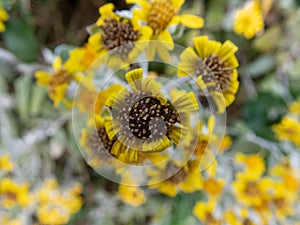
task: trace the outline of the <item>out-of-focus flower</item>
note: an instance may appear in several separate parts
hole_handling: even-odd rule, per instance
[[[123,201],[126,203],[136,207],[146,202],[146,198],[145,194],[143,190],[137,186],[127,186],[129,185],[120,184],[117,196]],[[131,183],[133,184],[133,181],[129,173],[125,172],[122,177],[123,181]]]
[[[4,22],[8,20],[9,16],[8,14],[2,6],[0,6],[0,33],[5,31],[6,28]]]
[[[147,45],[141,41],[149,40],[152,34],[152,31],[149,27],[140,25],[136,17],[134,16],[130,19],[121,17],[113,12],[114,8],[114,4],[109,3],[99,8],[100,17],[95,24],[99,27],[99,31],[90,36],[89,41],[90,46],[94,49],[101,58],[101,61],[107,63],[111,67],[115,68],[125,66],[130,63],[139,56],[146,46]],[[112,50],[111,54],[104,54]]]
[[[264,28],[264,23],[263,18],[260,7],[260,3],[258,1],[254,0],[252,1],[247,3],[243,9],[237,10],[235,15],[234,22],[234,32],[240,35],[242,35],[249,39],[253,37],[258,33]]]
[[[62,100],[66,105],[70,105],[69,104],[65,99],[65,95],[66,91],[72,80],[75,80],[79,82],[82,78],[82,76],[77,74],[72,74],[64,68],[64,66],[60,57],[56,57],[56,58],[53,63],[52,68],[53,66],[54,71],[53,73],[45,71],[37,71],[35,74],[36,80],[37,78],[37,83],[40,85],[48,88],[48,94],[51,100],[53,100],[55,108],[56,106],[57,108],[59,104]]]
[[[36,194],[36,199],[38,203],[37,216],[39,220],[42,224],[56,225],[57,224],[66,224],[69,220],[72,215],[79,211],[82,205],[82,200],[80,196],[81,192],[81,189],[78,184],[68,189],[64,189],[60,187],[55,179],[47,179],[42,185],[39,189]]]
[[[279,140],[289,141],[293,143],[298,147],[300,147],[300,140],[299,136],[300,132],[300,122],[292,117],[286,116],[285,117],[284,116],[280,122],[280,123],[273,125],[273,130]]]
[[[269,195],[269,191],[273,184],[273,180],[267,177],[259,178],[258,179],[257,175],[252,175],[250,171],[247,172],[241,172],[237,173],[236,178],[232,185],[233,185],[233,194],[234,194],[237,201],[245,205],[246,206],[250,206],[261,207],[270,196]]]
[[[221,225],[221,219],[216,217],[215,214],[215,210],[217,203],[214,199],[212,199],[212,198],[207,201],[209,202],[205,202],[199,201],[201,202],[197,202],[193,210],[194,215],[204,224],[209,225]]]
[[[173,39],[168,29],[170,27],[176,25],[181,24],[187,27],[194,28],[200,28],[204,25],[204,20],[198,16],[185,14],[179,14],[180,9],[184,2],[184,0],[176,1],[178,0],[149,0],[151,1],[143,0],[126,0],[127,3],[131,4],[135,4],[139,5],[142,9],[136,9],[133,13],[140,21],[145,22],[147,26],[151,27],[153,32],[151,36],[151,40],[158,40],[163,42],[161,43],[157,42],[153,43],[146,49],[146,53],[148,60],[153,60],[157,51],[160,58],[165,61],[169,61],[169,55],[168,50],[172,50],[174,47]]]
[[[0,180],[0,200],[1,204],[4,208],[9,209],[18,206],[22,207],[26,207],[30,202],[30,196],[28,191],[29,189],[29,184],[19,184],[15,182],[12,179],[5,177]]]
[[[0,171],[6,172],[4,173],[10,172],[14,169],[15,165],[14,164],[10,159],[10,155],[9,154],[5,154],[1,156],[0,159]]]
[[[111,108],[112,115],[112,119],[106,121],[105,125],[108,135],[111,140],[117,137],[117,141],[113,145],[111,153],[117,156],[122,153],[128,152],[128,162],[138,162],[138,151],[151,152],[162,152],[172,144],[171,140],[177,145],[184,136],[185,131],[190,122],[190,113],[198,109],[198,105],[194,95],[183,90],[172,89],[169,93],[170,100],[160,91],[161,84],[157,82],[151,77],[143,78],[143,69],[136,69],[126,73],[126,79],[130,86],[130,91],[125,87],[117,94],[113,95],[107,100],[106,105]]]
[[[294,114],[300,115],[300,100],[299,100],[292,102],[289,106],[289,111]]]
[[[239,164],[243,164],[245,167],[247,173],[250,173],[255,176],[260,177],[265,171],[265,163],[262,157],[259,155],[258,154],[246,155],[242,153],[237,153],[235,157],[235,162]]]
[[[97,54],[94,48],[88,43],[83,47],[79,47],[74,49],[69,52],[69,56],[68,60],[64,63],[64,67],[69,73],[84,72],[92,66],[92,65],[97,59]]]
[[[229,106],[234,101],[236,92],[237,92],[239,86],[237,69],[238,63],[237,59],[234,54],[238,49],[231,41],[227,41],[223,44],[213,40],[209,40],[207,36],[201,36],[194,38],[194,49],[189,47],[183,51],[180,57],[182,61],[178,65],[178,76],[188,76],[186,75],[197,76],[196,81],[201,89],[208,89],[210,93],[214,98],[220,112],[224,111],[224,105]]]
[[[190,160],[182,167],[180,163],[172,162],[167,162],[166,168],[160,169],[159,168],[155,169],[149,169],[147,172],[150,177],[149,182],[151,185],[148,186],[151,188],[157,188],[158,191],[171,197],[175,197],[179,190],[187,193],[191,193],[202,189],[203,185],[203,179],[201,174],[199,170],[199,161],[195,160]],[[159,177],[163,177],[167,174],[175,174],[163,181],[155,184]]]
[[[224,179],[220,179],[212,177],[208,177],[208,178],[204,180],[204,184],[203,188],[204,192],[210,196],[216,197],[220,197],[223,191],[223,186],[225,185],[225,181]]]

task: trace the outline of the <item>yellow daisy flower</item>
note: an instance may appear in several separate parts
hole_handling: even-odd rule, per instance
[[[237,73],[238,61],[234,54],[238,49],[232,42],[228,41],[222,44],[220,42],[209,40],[207,36],[201,36],[194,38],[194,48],[189,47],[183,51],[180,57],[182,61],[178,65],[178,77],[190,75],[196,77],[196,82],[202,90],[207,89],[213,97],[220,112],[224,111],[224,105],[229,106],[234,101],[236,92],[237,92],[239,84],[238,79],[238,71]]]
[[[5,25],[4,22],[8,20],[9,16],[8,14],[2,6],[0,6],[0,33],[4,32],[6,28],[5,29]]]
[[[189,160],[183,167],[179,164],[175,162],[169,162],[166,166],[166,168],[160,169],[150,169],[146,171],[150,177],[149,182],[151,185],[148,186],[151,188],[157,188],[158,191],[171,197],[175,197],[179,190],[181,190],[186,193],[190,193],[194,192],[203,188],[203,180],[199,170],[199,161],[195,160]],[[160,178],[164,178],[166,176],[166,172],[168,174],[175,174],[167,179],[161,182],[157,183],[156,181]]]
[[[201,201],[196,203],[196,204],[193,210],[194,215],[204,224],[209,225],[221,225],[221,219],[220,219],[215,216],[215,210],[217,202],[213,199],[212,198],[207,201],[209,202],[203,202]]]
[[[224,179],[220,179],[212,177],[208,177],[208,178],[204,180],[204,184],[203,188],[204,192],[210,196],[216,197],[220,197],[221,193],[222,195],[224,184],[225,186],[225,181]]]
[[[256,178],[258,177],[252,175],[251,172],[246,173],[244,172],[239,172],[236,177],[236,179],[233,183],[233,192],[235,196],[237,201],[240,202],[246,206],[252,206],[259,207],[264,204],[265,200],[270,197],[269,195],[269,191],[268,191],[272,186],[274,182],[269,178],[265,177],[266,178]]]
[[[280,123],[273,125],[273,130],[279,140],[289,141],[293,143],[298,147],[300,147],[300,140],[299,136],[300,132],[300,122],[297,120],[288,116],[284,116],[280,122]]]
[[[68,189],[63,189],[60,187],[55,179],[46,179],[39,189],[36,194],[36,199],[38,203],[37,216],[40,223],[45,224],[66,224],[69,220],[72,215],[79,211],[82,205],[82,200],[80,196],[82,188],[77,184]]]
[[[234,22],[234,32],[240,35],[242,35],[249,39],[253,37],[258,33],[262,31],[264,27],[264,23],[263,18],[260,7],[260,3],[255,0],[247,3],[245,7],[239,10],[237,10],[235,15]]]
[[[111,153],[117,156],[122,153],[127,152],[129,157],[128,161],[134,162],[138,162],[138,151],[151,152],[159,152],[163,151],[171,145],[172,141],[176,144],[180,143],[190,123],[189,117],[191,112],[198,109],[198,105],[194,95],[183,90],[172,89],[169,93],[170,100],[161,92],[161,84],[157,82],[151,77],[143,78],[143,69],[136,69],[126,73],[126,79],[130,87],[128,90],[125,86],[118,94],[113,95],[107,100],[106,104],[110,109],[113,118],[107,120],[105,125],[108,136],[112,141],[115,137],[117,139],[112,148]]]
[[[10,172],[14,169],[15,165],[13,163],[12,161],[11,163],[10,156],[9,154],[5,154],[1,156],[0,159],[0,171],[7,172],[5,173]]]
[[[95,50],[91,45],[92,44],[87,43],[84,47],[75,48],[69,52],[69,56],[68,60],[64,63],[64,67],[69,73],[84,72],[91,67],[93,63],[97,60],[98,56]]]
[[[79,75],[74,75],[65,69],[63,64],[62,63],[62,59],[58,56],[54,61],[52,66],[54,70],[54,72],[53,73],[45,71],[38,71],[34,74],[37,80],[37,84],[48,88],[48,94],[50,98],[54,103],[54,107],[58,107],[59,103],[63,101],[66,105],[70,104],[65,100],[65,94],[69,85],[70,84],[72,80],[76,80],[79,82],[83,76]]]
[[[119,187],[117,196],[120,199],[124,202],[132,206],[136,207],[146,202],[146,197],[143,190],[137,186],[130,186],[122,184],[120,184]],[[124,182],[133,184],[134,182],[130,176],[128,172],[126,172],[122,177],[122,178]]]
[[[141,26],[135,16],[131,19],[121,17],[113,12],[114,8],[114,4],[109,3],[99,8],[100,17],[95,24],[99,27],[99,31],[91,35],[88,41],[90,46],[94,49],[101,58],[101,62],[105,62],[110,67],[116,68],[126,66],[131,63],[139,56],[146,46],[146,45],[143,41],[149,40],[152,34],[152,30],[146,26]],[[110,51],[110,54],[104,54]]]
[[[299,115],[300,115],[300,100],[299,100],[292,102],[289,106],[289,111],[294,114]]]
[[[180,9],[184,3],[184,0],[125,0],[129,4],[137,4],[142,8],[134,10],[133,15],[137,17],[141,21],[151,28],[153,32],[151,36],[151,40],[157,40],[162,42],[157,42],[151,43],[149,47],[146,50],[147,60],[153,60],[157,51],[160,58],[165,61],[169,60],[168,50],[172,50],[174,47],[173,39],[168,29],[169,27],[180,24],[187,27],[194,28],[200,28],[204,25],[204,20],[198,16],[185,14],[179,14]]]
[[[2,178],[0,181],[0,200],[1,204],[4,208],[8,209],[12,208],[16,206],[26,207],[29,203],[30,199],[29,192],[28,194],[29,185],[27,184],[18,184],[9,178]]]
[[[235,162],[237,163],[244,164],[246,169],[246,171],[244,172],[250,173],[254,176],[260,177],[265,171],[265,163],[262,157],[259,155],[258,154],[246,155],[242,153],[237,153],[235,157]]]

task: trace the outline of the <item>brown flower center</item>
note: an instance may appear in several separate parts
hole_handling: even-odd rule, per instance
[[[69,84],[71,82],[72,78],[70,75],[70,74],[63,70],[61,70],[52,75],[49,82],[49,86],[54,88],[55,87],[65,84]]]
[[[188,175],[188,174],[183,168],[179,169],[179,167],[171,163],[170,162],[167,166],[166,170],[168,178],[169,176],[171,177],[167,179],[169,180],[168,181],[174,184],[178,184],[184,182],[186,179]],[[172,175],[173,174],[175,175]]]
[[[258,196],[260,192],[259,189],[258,184],[256,182],[252,181],[251,181],[247,183],[245,190],[245,194],[249,196]]]
[[[172,19],[176,14],[176,12],[171,3],[169,0],[163,0],[165,1],[157,0],[153,0],[150,4],[150,6],[148,18],[148,24],[153,30],[154,35],[156,35],[165,30]]]
[[[127,21],[118,21],[114,19],[109,19],[111,20],[105,20],[105,22],[103,26],[101,26],[101,41],[103,46],[109,51],[117,47],[118,47],[116,51],[117,54],[122,57],[126,57],[131,51],[134,47],[134,42],[137,41],[140,35],[139,31],[135,31],[131,23]]]
[[[125,103],[130,107],[124,107],[118,112],[117,117],[121,124],[119,125],[124,129],[119,134],[126,136],[129,140],[135,137],[142,140],[150,139],[151,141],[161,139],[175,123],[180,121],[179,115],[175,108],[168,101],[164,106],[156,97],[148,96],[152,94],[145,92],[141,92],[135,93],[129,92],[125,97]]]
[[[276,207],[279,208],[284,208],[286,205],[286,200],[282,197],[280,198],[275,198],[273,201]]]
[[[6,193],[5,191],[5,195],[7,199],[14,200],[14,202],[17,198],[17,197],[16,193],[10,191],[7,191]]]
[[[231,82],[231,74],[232,76],[233,69],[232,69],[228,67],[226,62],[222,62],[216,55],[209,55],[202,60],[204,61],[200,61],[197,66],[196,73],[197,76],[202,75],[203,77],[203,81],[206,83],[213,83],[217,82],[217,84],[219,84],[222,91],[226,91],[229,87]]]
[[[207,212],[205,215],[205,222],[208,224],[214,224],[212,225],[217,224],[218,224],[218,220],[211,214],[213,213]]]

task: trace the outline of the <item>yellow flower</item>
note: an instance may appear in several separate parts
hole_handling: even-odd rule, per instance
[[[299,136],[300,132],[300,122],[297,120],[293,118],[286,116],[284,117],[283,117],[279,124],[273,125],[273,130],[279,140],[289,141],[293,143],[298,147],[300,147],[300,140]]]
[[[175,197],[178,191],[181,190],[186,193],[191,193],[202,189],[203,185],[203,180],[199,170],[199,161],[194,160],[190,160],[182,167],[174,162],[175,163],[169,162],[166,166],[166,168],[159,169],[157,168],[156,170],[150,169],[146,171],[150,177],[149,182],[151,185],[148,186],[151,188],[157,188],[158,191],[171,197]],[[166,176],[166,172],[168,174],[175,174],[163,181],[158,183],[155,181],[160,180]]]
[[[264,26],[264,23],[262,14],[260,8],[260,4],[258,1],[254,0],[249,3],[243,8],[239,10],[237,10],[235,15],[234,22],[234,32],[240,35],[242,35],[249,39],[253,37],[258,33],[263,30]]]
[[[204,224],[209,225],[221,225],[221,220],[215,216],[215,210],[217,202],[213,199],[209,199],[209,201],[207,202],[197,202],[193,210],[194,215]]]
[[[88,43],[83,47],[77,48],[76,48],[70,51],[68,60],[64,63],[64,67],[69,73],[84,72],[91,67],[98,57],[96,52],[94,48]]]
[[[0,181],[0,200],[1,204],[4,208],[9,209],[16,206],[25,207],[29,204],[30,198],[30,196],[28,192],[29,186],[29,184],[18,184],[9,178],[2,178]]]
[[[6,172],[10,172],[14,169],[15,165],[11,162],[10,157],[10,155],[9,154],[5,154],[1,156],[0,159],[0,171]]]
[[[220,148],[220,153],[224,153],[226,151],[230,148],[232,144],[232,140],[230,136],[226,135],[225,135],[222,141]]]
[[[54,70],[54,72],[53,73],[45,71],[38,71],[34,74],[37,80],[38,85],[46,87],[48,87],[48,94],[50,98],[54,103],[54,106],[57,107],[62,100],[66,104],[68,104],[65,99],[65,94],[69,85],[74,78],[75,80],[80,81],[82,77],[83,76],[77,75],[73,75],[67,71],[62,63],[62,59],[58,56],[54,61],[52,66]]]
[[[36,197],[38,204],[37,216],[39,220],[42,224],[53,225],[62,224],[66,224],[69,220],[72,215],[79,211],[82,205],[82,200],[80,196],[82,188],[79,184],[75,184],[74,186],[69,189],[64,190],[60,187],[55,179],[47,179],[42,185],[38,191]]]
[[[289,106],[289,111],[294,114],[300,115],[300,100],[299,100],[292,102]]]
[[[224,111],[224,105],[229,106],[234,101],[236,92],[237,92],[239,84],[238,79],[238,71],[237,73],[238,61],[234,54],[238,49],[232,42],[228,41],[222,44],[220,42],[209,40],[207,36],[201,36],[194,38],[194,48],[189,47],[183,51],[180,57],[182,61],[178,63],[178,76],[185,76],[190,75],[196,77],[196,81],[201,89],[207,89],[212,96],[220,113]]]
[[[146,46],[142,41],[149,40],[152,34],[152,30],[146,26],[141,26],[138,22],[135,16],[131,19],[124,18],[119,16],[113,12],[114,8],[114,4],[109,3],[99,8],[100,17],[95,24],[99,27],[99,31],[92,35],[90,37],[88,41],[90,46],[94,49],[101,58],[101,62],[105,62],[109,67],[118,68],[126,66],[131,63],[139,56]],[[112,51],[108,54],[104,54],[110,51]]]
[[[237,173],[236,179],[233,183],[233,192],[237,201],[240,202],[246,206],[253,206],[258,207],[262,206],[265,202],[265,200],[269,198],[269,192],[268,190],[272,187],[273,183],[273,182],[270,178],[266,177],[262,178],[257,178],[257,176],[253,176],[250,171],[246,173],[245,172],[241,172]]]
[[[204,20],[197,16],[192,15],[184,14],[179,15],[179,12],[185,0],[149,0],[151,1],[143,0],[126,0],[127,3],[132,4],[137,4],[142,8],[134,10],[133,15],[137,17],[141,21],[151,28],[153,32],[151,36],[151,40],[157,40],[161,42],[150,43],[150,46],[146,49],[146,53],[148,60],[153,60],[157,51],[160,58],[165,61],[169,61],[169,55],[168,50],[172,50],[174,47],[173,39],[168,29],[169,27],[180,24],[187,27],[194,28],[200,28],[204,25]]]
[[[141,189],[137,186],[130,186],[122,184],[119,185],[118,195],[117,195],[122,201],[135,207],[140,205],[146,202],[146,197],[143,190]],[[125,172],[122,177],[122,178],[124,182],[133,184],[134,183],[128,172]]]
[[[5,31],[6,28],[5,27],[4,22],[8,20],[9,16],[8,14],[2,6],[0,6],[0,33]]]
[[[255,177],[260,177],[265,171],[265,164],[263,158],[259,155],[258,154],[246,155],[242,153],[237,153],[235,157],[235,162],[240,163],[245,165],[246,171],[244,172],[251,174]]]
[[[130,86],[129,90],[124,86],[118,94],[113,95],[107,100],[106,104],[110,109],[112,118],[105,121],[105,125],[108,136],[112,141],[115,137],[117,139],[112,148],[111,153],[117,156],[125,152],[128,157],[127,161],[135,163],[139,161],[138,155],[138,151],[151,152],[161,152],[168,148],[173,143],[178,144],[182,141],[190,122],[189,118],[191,112],[198,109],[198,105],[194,95],[183,90],[172,89],[169,93],[170,99],[169,101],[160,90],[162,85],[150,77],[143,78],[143,69],[136,69],[126,73],[126,79]]]
[[[214,197],[218,197],[222,194],[223,190],[223,187],[225,183],[225,180],[223,179],[219,179],[212,177],[208,177],[208,178],[204,180],[204,185],[203,189],[205,192],[207,194]]]

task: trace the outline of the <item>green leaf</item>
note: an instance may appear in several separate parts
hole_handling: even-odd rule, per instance
[[[32,90],[31,96],[30,113],[32,115],[36,115],[42,112],[42,107],[44,107],[44,103],[46,100],[47,93],[46,88],[35,85]]]
[[[58,55],[63,59],[61,60],[66,61],[69,57],[69,52],[75,48],[75,46],[64,44],[57,46],[54,51],[56,55]]]
[[[31,90],[32,82],[31,76],[25,75],[24,75],[18,79],[15,83],[16,99],[18,112],[20,116],[21,119],[24,120],[28,119],[29,111],[29,106],[30,94]]]
[[[38,42],[32,26],[25,20],[10,19],[7,23],[6,25],[7,27],[6,31],[3,35],[5,47],[12,52],[21,60],[25,62],[32,62],[36,60],[38,51]]]
[[[249,71],[253,78],[254,77],[258,77],[266,74],[266,73],[271,71],[275,67],[276,63],[276,61],[274,57],[269,55],[264,55],[262,56],[261,56],[251,63],[250,63],[248,67]]]

